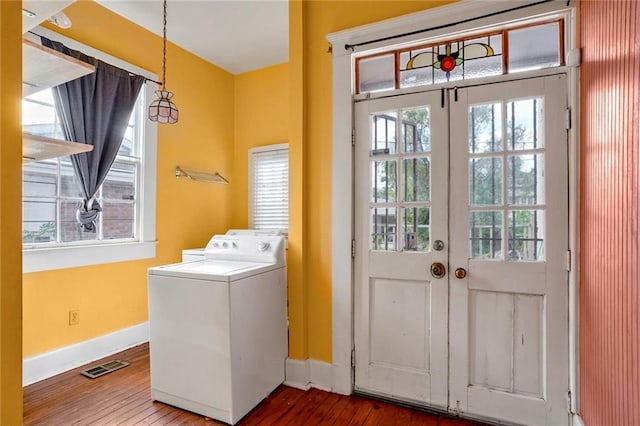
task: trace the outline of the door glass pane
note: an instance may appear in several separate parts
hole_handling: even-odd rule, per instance
[[[543,134],[541,130],[542,106],[542,99],[538,98],[532,99],[508,102],[507,105],[507,144],[509,150],[525,150],[543,148]]]
[[[544,210],[509,210],[508,215],[508,224],[509,246],[508,260],[513,261],[540,261],[544,260]]]
[[[472,211],[470,214],[470,232],[471,258],[488,260],[489,259],[502,259],[502,211]]]
[[[472,205],[502,205],[502,157],[484,157],[482,158],[471,158],[469,161],[469,175],[470,201]]]
[[[418,108],[402,111],[402,129],[404,152],[410,153],[417,152],[430,152],[429,108]]]
[[[430,251],[430,209],[427,207],[412,207],[410,208],[403,208],[403,226],[405,235],[404,238],[404,245],[403,250],[408,251]]]
[[[395,88],[395,54],[387,54],[358,60],[358,74],[359,82],[358,93],[383,90],[391,89]]]
[[[430,201],[430,161],[429,157],[422,157],[420,158],[403,159],[403,169],[404,177],[403,181],[404,187],[404,201]]]
[[[469,107],[469,153],[475,153],[494,152],[502,150],[502,104],[499,103],[484,105],[477,105]]]
[[[388,161],[372,161],[372,202],[395,202],[396,198],[396,160],[390,160]]]
[[[508,31],[509,55],[509,72],[516,72],[546,68],[560,65],[559,30],[559,22],[554,22],[548,24],[535,26],[514,30]]]
[[[370,222],[372,230],[371,234],[372,238],[371,249],[377,250],[396,251],[396,228],[397,224],[395,208],[372,208]]]
[[[389,112],[373,116],[373,129],[372,133],[373,137],[372,146],[372,155],[389,154],[397,153],[396,127],[397,119],[397,113],[394,111]]]
[[[508,203],[514,205],[531,205],[544,204],[544,156],[541,154],[531,154],[527,155],[512,155],[508,156],[507,184]]]

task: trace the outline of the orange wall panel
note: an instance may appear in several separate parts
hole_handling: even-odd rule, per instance
[[[583,59],[581,71],[581,217],[580,344],[580,412],[587,425],[640,425],[640,372],[639,365],[640,345],[639,238],[639,173],[640,7],[636,1],[582,1],[580,18]]]

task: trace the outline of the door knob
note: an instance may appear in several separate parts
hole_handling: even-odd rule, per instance
[[[457,279],[463,279],[466,277],[467,273],[467,271],[463,268],[457,268],[454,273]]]
[[[440,262],[435,262],[433,263],[432,263],[430,268],[431,274],[433,277],[439,279],[444,277],[446,273],[446,268],[444,264]]]

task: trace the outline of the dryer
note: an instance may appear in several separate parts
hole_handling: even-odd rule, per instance
[[[232,424],[239,420],[284,381],[285,362],[288,352],[287,327],[285,242],[282,236],[216,235],[208,243],[202,260],[150,268],[148,272],[151,377],[151,395],[153,399]]]

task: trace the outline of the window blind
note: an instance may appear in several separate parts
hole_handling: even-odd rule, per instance
[[[276,147],[255,149],[250,152],[251,163],[250,178],[250,215],[251,227],[255,229],[276,229],[288,231],[288,206],[289,202],[288,191],[288,147],[281,145]]]

